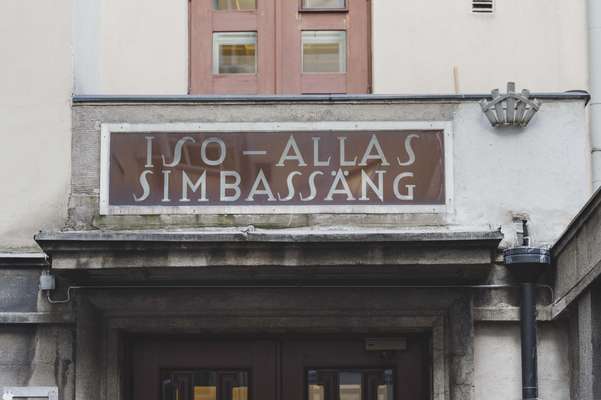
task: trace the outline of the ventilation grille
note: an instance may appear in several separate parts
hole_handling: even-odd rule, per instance
[[[493,1],[494,0],[472,0],[472,12],[475,13],[493,13],[494,6]]]

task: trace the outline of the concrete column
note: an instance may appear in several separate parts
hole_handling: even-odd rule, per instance
[[[475,392],[474,383],[475,370],[474,369],[474,327],[472,309],[472,302],[471,295],[467,295],[453,302],[449,310],[450,350],[449,348],[450,364],[451,400],[469,400],[474,399]]]
[[[601,288],[597,287],[593,287],[580,297],[578,304],[578,338],[577,342],[578,350],[577,362],[579,373],[574,377],[578,380],[572,383],[576,385],[576,400],[597,400],[601,398]]]

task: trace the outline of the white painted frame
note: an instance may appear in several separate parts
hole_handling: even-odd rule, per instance
[[[12,400],[16,398],[46,398],[50,400],[58,400],[58,387],[49,387],[34,386],[30,387],[2,387],[2,400]]]
[[[414,122],[410,121],[350,121],[340,122],[324,121],[320,122],[259,122],[241,123],[237,122],[219,123],[175,123],[153,124],[101,123],[100,185],[100,215],[149,215],[172,214],[293,214],[402,214],[406,213],[441,214],[450,214],[454,212],[453,202],[454,198],[453,141],[453,123],[449,121]],[[310,205],[239,206],[210,205],[198,206],[115,206],[109,205],[110,138],[112,133],[138,133],[161,132],[183,133],[214,132],[255,132],[334,131],[366,131],[380,132],[406,130],[444,130],[444,144],[445,188],[446,201],[444,205]]]

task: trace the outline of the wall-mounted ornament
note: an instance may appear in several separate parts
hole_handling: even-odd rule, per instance
[[[481,100],[480,104],[484,113],[493,127],[513,126],[514,127],[526,127],[536,112],[540,109],[542,102],[537,99],[531,99],[529,91],[525,89],[518,93],[515,92],[515,82],[508,82],[507,87],[507,94],[501,95],[499,89],[492,90],[492,101]]]

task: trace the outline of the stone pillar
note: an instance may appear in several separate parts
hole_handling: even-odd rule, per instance
[[[575,360],[576,366],[578,373],[573,375],[575,388],[574,392],[576,400],[597,400],[601,398],[601,287],[598,285],[590,287],[578,300],[577,325],[577,340],[574,344],[577,348],[577,356]]]
[[[458,299],[451,305],[449,312],[450,347],[449,351],[450,359],[450,368],[451,400],[468,400],[473,399],[475,390],[474,385],[474,327],[472,309],[471,293]]]

